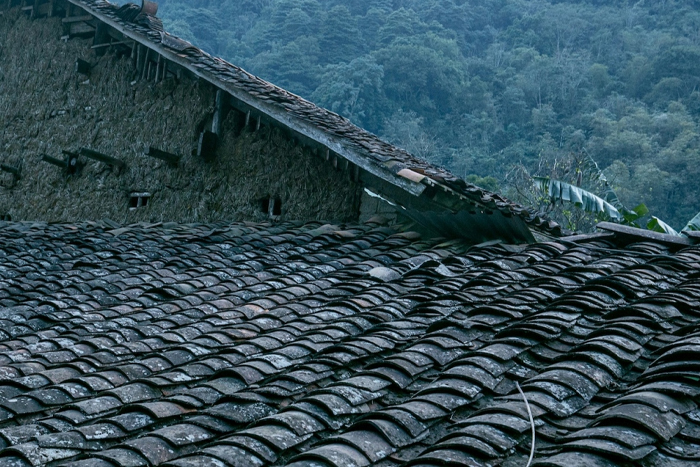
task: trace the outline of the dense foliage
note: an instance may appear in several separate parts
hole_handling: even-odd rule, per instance
[[[575,185],[581,178],[574,160],[595,160],[623,202],[632,207],[644,202],[653,214],[680,228],[700,210],[700,83],[700,0],[615,1],[595,0],[353,0],[160,0],[161,12],[168,30],[277,84],[340,113],[360,125],[421,156],[494,189],[496,181],[502,190],[516,197],[521,190],[513,173],[547,176],[557,173],[560,179]],[[562,165],[573,170],[560,174]]]

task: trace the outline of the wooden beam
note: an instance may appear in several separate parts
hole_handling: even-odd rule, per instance
[[[141,34],[126,27],[119,22],[100,12],[95,10],[94,15],[120,32],[125,36],[140,42],[147,48],[163,55],[196,77],[202,79],[227,92],[232,96],[232,102],[240,102],[260,113],[264,114],[281,127],[287,128],[293,135],[310,139],[319,145],[327,147],[344,158],[357,165],[367,173],[375,175],[373,182],[382,181],[376,188],[381,191],[383,182],[398,187],[414,196],[418,196],[426,189],[426,185],[412,182],[396,175],[389,167],[385,167],[363,154],[357,153],[351,142],[347,142],[345,138],[334,135],[301,118],[294,116],[282,108],[272,103],[263,101],[250,94],[235,83],[223,82],[213,73],[206,73],[196,67],[194,63],[157,43],[148,42]],[[82,6],[81,0],[67,0],[72,4]]]
[[[359,182],[360,178],[360,174],[359,172],[360,170],[358,166],[354,164],[352,164],[348,171],[349,177],[351,181],[356,183]]]
[[[276,217],[279,214],[277,214],[280,210],[279,204],[280,202],[281,201],[274,197],[271,197],[269,203],[269,207],[268,214],[270,218]]]
[[[687,237],[660,233],[644,229],[630,227],[618,224],[607,222],[602,222],[596,225],[597,229],[615,233],[615,237],[626,244],[647,241],[651,241],[671,247],[681,247],[693,244]]]
[[[4,164],[0,164],[0,170],[10,173],[15,177],[13,178],[17,179],[17,180],[21,178],[21,170],[20,168]]]
[[[157,83],[159,82],[161,73],[162,59],[163,61],[162,55],[158,54],[156,71],[154,80],[156,84]]]
[[[115,167],[122,169],[126,167],[126,163],[120,160],[110,156],[101,153],[91,149],[85,148],[81,148],[79,153],[83,156],[106,164]]]
[[[135,67],[137,71],[137,75],[139,78],[142,71],[143,54],[144,55],[145,53],[145,47],[141,44],[137,42],[136,41],[137,46]]]
[[[149,63],[149,56],[151,52],[151,49],[147,47],[144,47],[142,59],[142,63],[140,71],[140,79],[144,79],[145,78],[148,71]]]
[[[181,159],[181,156],[166,152],[150,146],[144,154],[150,157],[153,157],[162,160],[175,167],[178,166]]]
[[[88,14],[88,15],[77,16],[71,17],[67,17],[61,20],[65,24],[67,24],[79,22],[84,22],[93,20],[94,18],[93,16]]]
[[[47,155],[43,155],[42,157],[42,161],[46,162],[61,168],[66,169],[67,169],[67,164],[65,160],[61,160]]]
[[[98,49],[121,45],[129,45],[133,43],[132,41],[118,41],[116,42],[110,42],[99,44],[98,44],[91,46],[91,49]]]
[[[212,121],[212,132],[216,134],[217,136],[221,136],[221,125],[223,120],[224,104],[225,99],[224,96],[224,91],[217,89],[216,96],[215,109]]]

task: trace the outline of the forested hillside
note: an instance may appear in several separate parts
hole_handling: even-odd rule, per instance
[[[700,21],[700,0],[613,1],[609,0],[352,0],[160,0],[160,13],[169,31],[262,77],[334,111],[406,149],[490,188],[497,188],[516,197],[533,195],[529,175],[553,176],[593,190],[600,185],[591,171],[591,160],[596,161],[627,206],[646,203],[652,213],[679,228],[700,210]]]

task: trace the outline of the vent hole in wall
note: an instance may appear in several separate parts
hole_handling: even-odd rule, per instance
[[[147,207],[150,201],[151,195],[150,193],[132,193],[129,198],[129,210],[135,210],[141,208]]]
[[[281,203],[281,199],[278,197],[265,197],[260,200],[259,204],[260,212],[266,214],[270,217],[276,217],[281,216],[282,212]]]
[[[267,214],[269,213],[270,203],[270,199],[271,198],[267,197],[260,200],[260,212]]]
[[[281,200],[278,198],[274,198],[274,203],[272,207],[272,216],[279,216],[282,214],[281,205]]]

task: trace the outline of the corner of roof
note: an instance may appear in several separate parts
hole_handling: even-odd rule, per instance
[[[555,238],[570,234],[564,228],[544,216],[494,193],[467,182],[441,167],[434,165],[382,140],[377,136],[355,125],[347,119],[266,81],[220,58],[212,56],[192,44],[165,31],[160,20],[155,17],[158,8],[153,1],[142,0],[142,6],[128,4],[120,7],[105,0],[66,0],[132,40],[189,71],[192,75],[205,80],[218,90],[228,93],[232,102],[248,112],[284,127],[305,144],[326,154],[326,158],[342,159],[345,164],[355,167],[364,174],[363,183],[398,205],[408,217],[448,237],[466,237],[476,242],[497,238],[513,243],[533,243],[537,234]]]

